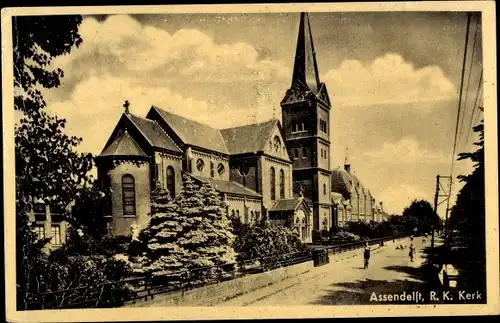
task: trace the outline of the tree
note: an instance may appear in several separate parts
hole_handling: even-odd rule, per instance
[[[438,215],[434,211],[431,205],[428,201],[422,200],[414,200],[408,207],[404,209],[403,214],[403,218],[411,230],[417,228],[421,232],[430,232],[432,228],[439,229],[441,221]]]
[[[194,182],[188,175],[184,175],[183,186],[183,190],[177,195],[175,200],[178,206],[178,211],[185,220],[182,234],[178,240],[178,244],[187,251],[182,260],[184,266],[191,269],[191,282],[194,284],[202,283],[213,278],[214,275],[223,274],[216,271],[220,268],[213,268],[213,267],[231,263],[235,261],[235,255],[232,245],[234,238],[231,232],[230,223],[226,217],[226,213],[225,206],[215,190],[207,184],[200,185]],[[206,269],[199,268],[209,267]]]
[[[29,214],[36,199],[41,199],[58,208],[63,208],[70,202],[78,188],[90,180],[86,175],[92,166],[92,156],[75,153],[74,149],[82,138],[70,137],[62,133],[66,120],[49,115],[43,110],[46,105],[40,90],[41,87],[48,89],[59,86],[63,71],[59,69],[50,69],[50,65],[54,57],[69,53],[74,46],[78,46],[83,41],[77,31],[83,17],[77,15],[71,16],[55,15],[53,16],[22,16],[13,18],[14,109],[22,113],[22,118],[15,128],[16,219],[17,292],[19,309],[29,308],[29,295],[37,292],[40,288],[40,282],[48,280],[43,278],[46,262],[40,247],[48,241],[36,242],[36,238],[30,227]]]
[[[187,253],[185,249],[177,243],[185,224],[185,217],[179,213],[177,204],[169,198],[168,192],[161,188],[156,188],[151,197],[152,202],[151,207],[151,218],[147,228],[142,232],[141,239],[146,245],[146,249],[142,271],[150,274],[156,280],[167,280],[172,283],[180,283],[185,269],[183,260]]]
[[[480,124],[473,128],[474,132],[478,133],[480,140],[474,143],[479,148],[473,152],[459,154],[458,160],[463,160],[470,159],[474,164],[474,169],[472,173],[468,175],[460,175],[456,177],[465,184],[464,185],[457,196],[457,200],[450,213],[449,226],[453,229],[459,230],[460,234],[465,238],[469,248],[476,251],[471,256],[481,259],[485,257],[484,251],[485,249],[485,180],[484,157],[484,120],[481,120]]]

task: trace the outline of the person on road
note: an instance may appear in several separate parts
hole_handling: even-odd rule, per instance
[[[413,262],[414,252],[415,248],[412,242],[409,247],[409,255],[411,262]]]
[[[364,268],[365,270],[368,266],[369,261],[370,257],[370,249],[367,241],[364,251]]]

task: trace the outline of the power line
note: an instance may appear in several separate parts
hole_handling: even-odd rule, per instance
[[[467,15],[467,30],[465,39],[464,56],[462,66],[461,83],[459,97],[458,110],[457,115],[455,132],[453,149],[452,156],[450,176],[453,176],[453,169],[454,165],[456,148],[459,122],[460,118],[461,107],[463,90],[464,80],[465,67],[466,63],[469,34],[471,15],[469,12]]]
[[[469,142],[469,137],[472,131],[472,123],[474,118],[474,114],[476,110],[477,106],[477,102],[479,95],[480,90],[482,90],[482,83],[483,71],[481,71],[477,90],[473,108],[467,134],[465,143],[467,146],[468,140]]]
[[[465,113],[467,106],[467,100],[469,91],[470,81],[472,73],[472,65],[474,61],[474,57],[476,42],[478,32],[479,22],[479,17],[476,21],[476,26],[473,44],[472,48],[472,52],[469,67],[469,75],[467,83],[467,89],[465,93],[465,98],[463,112],[460,125],[460,129],[459,134],[461,140],[464,137],[460,136],[463,132],[463,124],[465,117]],[[472,114],[471,117],[472,119]],[[461,141],[460,139],[459,142]]]

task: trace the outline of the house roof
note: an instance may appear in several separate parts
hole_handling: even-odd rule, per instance
[[[181,151],[166,134],[161,128],[155,121],[143,118],[130,114],[126,116],[132,121],[132,122],[141,132],[151,144],[155,147],[166,149],[177,152],[181,152]]]
[[[229,154],[228,149],[219,130],[195,121],[183,117],[153,106],[152,108],[156,110],[163,119],[179,137],[184,144],[192,145],[208,149],[214,151],[226,154]]]
[[[101,156],[137,156],[148,157],[132,137],[125,128],[125,131],[121,132],[115,139],[114,141],[104,148],[100,155]]]
[[[367,191],[357,177],[353,174],[343,169],[336,169],[332,171],[331,175],[332,191],[342,194],[346,199],[348,198],[350,193],[353,189],[359,192],[363,192]]]
[[[220,130],[230,154],[239,154],[251,152],[263,151],[272,132],[278,121],[276,118],[268,121],[259,123],[224,129]]]
[[[277,200],[275,204],[270,208],[269,212],[291,211],[295,211],[299,208],[301,204],[303,204],[307,206],[307,203],[304,203],[304,198],[300,197],[294,197],[296,198],[282,199]]]
[[[262,196],[256,192],[238,183],[232,181],[228,181],[217,179],[199,176],[198,175],[188,174],[192,177],[202,182],[210,184],[214,189],[222,193],[240,195],[257,198],[261,198]]]

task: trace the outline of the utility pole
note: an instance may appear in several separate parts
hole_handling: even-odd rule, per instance
[[[443,202],[447,201],[446,217],[444,226],[445,234],[445,245],[447,240],[446,235],[448,234],[447,229],[447,220],[448,216],[449,202],[451,194],[451,176],[436,175],[436,189],[434,203],[434,212],[437,216],[437,207]],[[450,185],[448,191],[441,185],[441,179],[450,179]],[[432,225],[431,247],[434,248],[434,244],[435,226],[438,224],[436,223]],[[439,203],[439,197],[444,197],[446,198]],[[440,194],[441,189],[447,194]]]
[[[449,205],[451,197],[452,183],[452,178],[450,175],[449,180],[450,180],[449,185],[449,192],[447,200],[446,213],[444,226],[445,234],[445,245],[447,248],[448,242],[448,215],[450,210]]]
[[[434,213],[438,214],[437,213],[437,211],[439,192],[440,188],[439,183],[440,179],[440,175],[437,175],[436,178],[436,189],[434,203]],[[435,226],[433,223],[432,227],[431,246],[433,248],[434,248],[435,232]]]

